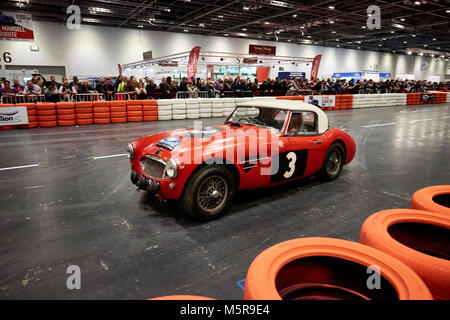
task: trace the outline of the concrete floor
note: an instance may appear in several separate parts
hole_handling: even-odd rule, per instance
[[[180,216],[173,205],[160,206],[151,202],[145,192],[137,193],[129,178],[130,171],[127,156],[119,156],[94,160],[94,156],[124,154],[127,142],[145,135],[170,129],[192,126],[193,121],[179,121],[4,131],[0,131],[0,169],[35,164],[39,166],[0,171],[0,299],[141,299],[170,294],[196,294],[222,299],[242,299],[243,292],[236,282],[244,279],[250,263],[261,251],[284,240],[311,236],[334,237],[357,241],[362,221],[372,213],[385,209],[409,207],[410,197],[417,189],[431,185],[450,183],[450,104],[332,111],[328,113],[332,126],[346,129],[356,139],[358,150],[353,162],[345,167],[339,180],[323,184],[316,179],[309,179],[279,187],[238,193],[232,212],[218,220],[206,223],[189,222]],[[78,265],[81,269],[81,290],[67,290],[68,265]],[[205,121],[205,125],[219,124],[223,119],[216,118]]]

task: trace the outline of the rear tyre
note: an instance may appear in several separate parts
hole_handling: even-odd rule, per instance
[[[333,143],[327,151],[326,155],[325,155],[324,159],[320,173],[321,179],[324,181],[331,181],[339,177],[343,167],[345,159],[345,151],[341,143]]]
[[[233,201],[235,190],[235,184],[234,179],[229,170],[222,166],[218,165],[208,165],[196,172],[187,185],[182,200],[182,207],[187,214],[196,220],[208,221],[216,219],[226,213],[231,207]]]

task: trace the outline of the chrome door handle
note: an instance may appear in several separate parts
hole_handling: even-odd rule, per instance
[[[323,141],[317,140],[313,140],[313,143],[319,144],[323,143]]]

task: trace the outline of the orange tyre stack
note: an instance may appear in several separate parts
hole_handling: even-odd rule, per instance
[[[25,106],[27,107],[28,121],[29,123],[25,125],[20,125],[19,128],[27,129],[28,128],[34,128],[39,127],[37,112],[35,103],[26,103],[18,105],[21,106]]]
[[[366,219],[362,226],[360,236],[360,242],[384,252],[408,265],[424,281],[434,298],[438,300],[450,300],[450,215],[441,213],[408,209],[393,209],[379,212],[372,215]]]
[[[107,124],[111,123],[111,115],[110,102],[108,101],[94,101],[93,104],[93,115],[94,123],[97,124]]]
[[[142,105],[143,111],[143,121],[153,121],[158,120],[157,101],[155,100],[144,100],[142,101],[143,107]]]
[[[293,300],[403,300],[433,300],[430,292],[421,278],[409,267],[403,262],[391,256],[384,252],[362,244],[340,239],[324,238],[302,238],[283,242],[275,245],[259,254],[252,263],[248,271],[245,282],[244,300],[278,300],[282,299]],[[379,288],[368,286],[369,273],[378,272],[380,279]],[[379,270],[373,269],[375,265]]]
[[[76,108],[76,124],[79,125],[89,125],[93,124],[93,108],[92,103],[91,101],[87,101],[85,102],[76,102],[75,106]]]
[[[122,101],[112,101],[110,102],[111,118],[111,123],[122,123],[127,122],[127,106],[125,101],[121,100]]]
[[[10,125],[6,126],[0,126],[0,130],[9,130],[17,128],[17,126],[15,125],[11,126]],[[0,104],[0,108],[5,107],[13,107],[16,105],[12,104]]]
[[[57,102],[56,104],[57,118],[58,126],[74,126],[76,123],[75,107],[75,103],[73,102]]]
[[[56,107],[55,103],[47,102],[37,102],[36,105],[38,120],[40,128],[41,127],[55,127],[58,125],[57,118],[57,114]]]
[[[138,100],[128,100],[126,101],[127,109],[127,121],[130,122],[142,122],[143,120],[143,110],[142,101]]]

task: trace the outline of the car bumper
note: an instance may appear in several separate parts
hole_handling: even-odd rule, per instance
[[[160,182],[157,181],[149,178],[143,175],[138,176],[138,174],[136,171],[132,171],[130,176],[132,183],[138,186],[139,188],[147,191],[153,195],[157,195],[159,193],[160,189]]]

